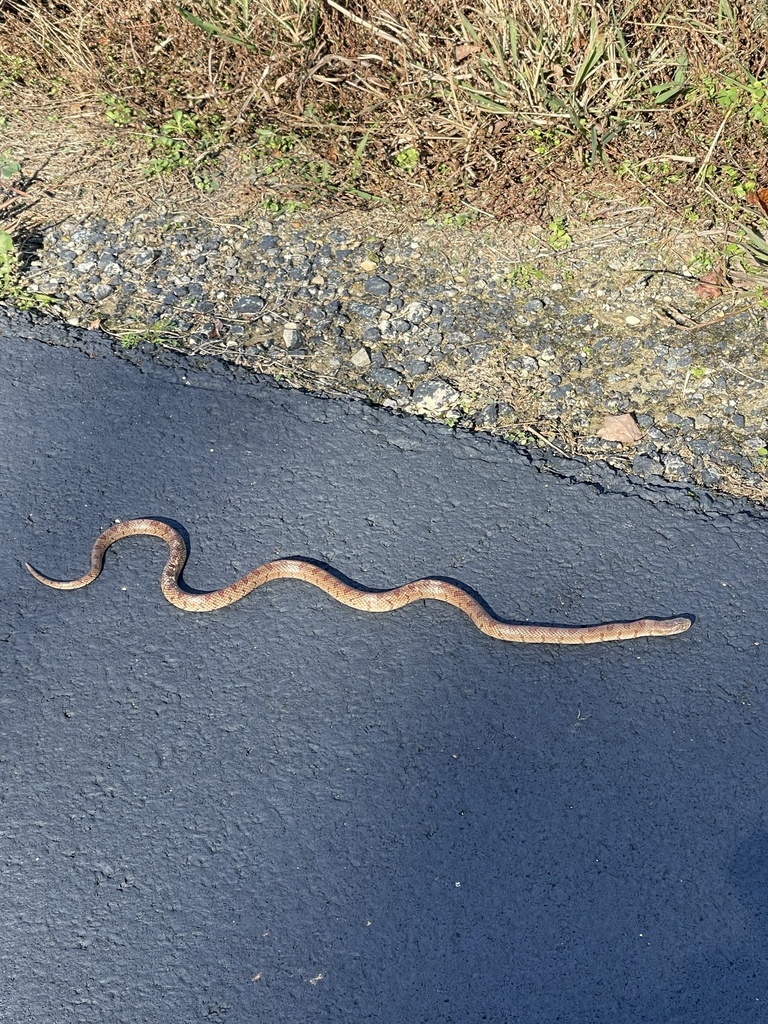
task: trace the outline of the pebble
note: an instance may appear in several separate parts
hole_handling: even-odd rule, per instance
[[[419,412],[435,414],[444,413],[454,408],[460,399],[460,393],[447,382],[439,379],[418,384],[413,393],[413,405]]]
[[[371,366],[371,359],[369,353],[365,348],[361,347],[351,357],[350,362],[359,369],[364,370]]]
[[[302,338],[302,334],[298,324],[293,322],[286,322],[283,328],[282,335],[284,343],[287,348],[295,348],[300,345]]]
[[[377,384],[390,391],[398,393],[405,394],[407,391],[403,377],[396,370],[389,368],[375,368],[370,371],[370,378]]]
[[[373,295],[380,296],[384,296],[389,294],[391,290],[391,286],[389,282],[378,276],[374,276],[369,278],[365,283],[365,291]]]
[[[248,295],[237,299],[232,306],[235,313],[258,313],[262,311],[266,304],[266,300],[261,295]]]

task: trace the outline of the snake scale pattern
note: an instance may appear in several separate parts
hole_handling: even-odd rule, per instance
[[[206,593],[195,593],[180,588],[179,581],[188,553],[184,538],[174,527],[157,519],[141,518],[118,523],[105,530],[93,544],[90,571],[76,580],[58,581],[46,577],[27,563],[26,567],[35,578],[47,586],[62,590],[79,589],[90,584],[100,575],[106,550],[119,539],[137,535],[151,535],[162,539],[169,545],[170,553],[161,575],[161,591],[171,604],[186,611],[205,612],[223,608],[238,601],[267,582],[278,579],[297,579],[316,586],[343,604],[368,612],[386,612],[395,610],[413,602],[427,599],[445,602],[464,612],[482,632],[496,639],[524,643],[587,644],[649,636],[668,636],[685,632],[691,625],[689,618],[650,619],[585,626],[532,625],[507,623],[496,618],[468,593],[456,584],[433,578],[421,579],[390,590],[372,591],[346,583],[327,570],[302,559],[279,559],[265,563],[224,588]]]

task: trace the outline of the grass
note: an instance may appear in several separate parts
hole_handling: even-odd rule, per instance
[[[123,348],[129,349],[137,347],[145,342],[158,343],[177,333],[172,320],[161,318],[147,326],[143,325],[132,326],[126,325],[111,328],[111,333],[118,337]]]
[[[436,209],[458,209],[463,200],[499,217],[511,216],[521,201],[540,212],[553,192],[560,197],[598,182],[618,190],[646,186],[674,206],[690,203],[692,188],[700,204],[733,206],[756,184],[768,133],[768,76],[763,52],[768,15],[766,0],[669,0],[660,6],[650,0],[480,0],[472,6],[441,0],[427,6],[389,0],[189,0],[185,3],[132,0],[117,5],[108,0],[2,0],[0,77],[6,83],[36,81],[47,89],[90,91],[102,97],[106,122],[140,152],[150,174],[186,173],[202,188],[210,188],[215,157],[226,146],[250,147],[266,178],[281,176],[301,191],[343,192],[355,199],[421,199]]]

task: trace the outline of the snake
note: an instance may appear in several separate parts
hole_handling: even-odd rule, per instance
[[[296,579],[317,587],[344,605],[367,612],[390,612],[417,601],[432,600],[448,603],[466,614],[480,631],[496,639],[521,643],[562,644],[588,644],[650,636],[670,636],[689,630],[692,621],[686,617],[660,619],[648,618],[626,622],[615,622],[584,626],[515,624],[499,619],[461,586],[444,579],[426,577],[389,590],[371,590],[343,580],[333,572],[304,558],[281,558],[264,563],[229,585],[215,591],[197,592],[180,587],[180,578],[188,557],[187,544],[179,530],[165,521],[153,518],[138,518],[115,523],[99,535],[92,548],[90,571],[76,580],[57,580],[47,577],[27,563],[26,567],[35,579],[49,587],[61,590],[73,590],[88,586],[101,574],[107,549],[116,542],[129,536],[148,535],[160,538],[169,546],[169,556],[161,574],[161,590],[166,599],[177,608],[193,612],[208,612],[224,608],[240,600],[265,583],[279,579]]]

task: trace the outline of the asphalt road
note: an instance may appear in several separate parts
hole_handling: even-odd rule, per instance
[[[768,547],[765,516],[741,503],[722,513],[702,495],[664,493],[626,484],[608,491],[544,471],[508,446],[344,401],[326,401],[164,355],[117,359],[99,338],[0,322],[0,772],[0,1020],[33,1024],[239,1022],[430,1024],[739,1022],[768,1019],[768,731],[765,630]],[[225,610],[198,617],[169,606],[157,585],[166,549],[152,537],[124,540],[109,553],[103,577],[84,591],[51,592],[25,573],[23,561],[62,579],[84,573],[92,541],[110,521],[155,514],[180,522],[192,540],[188,585],[214,589],[275,555],[309,555],[374,588],[436,573],[464,581],[506,619],[579,624],[654,615],[693,615],[693,629],[681,636],[584,647],[518,646],[488,639],[449,606],[427,603],[382,616],[354,612],[302,583],[278,581]]]

